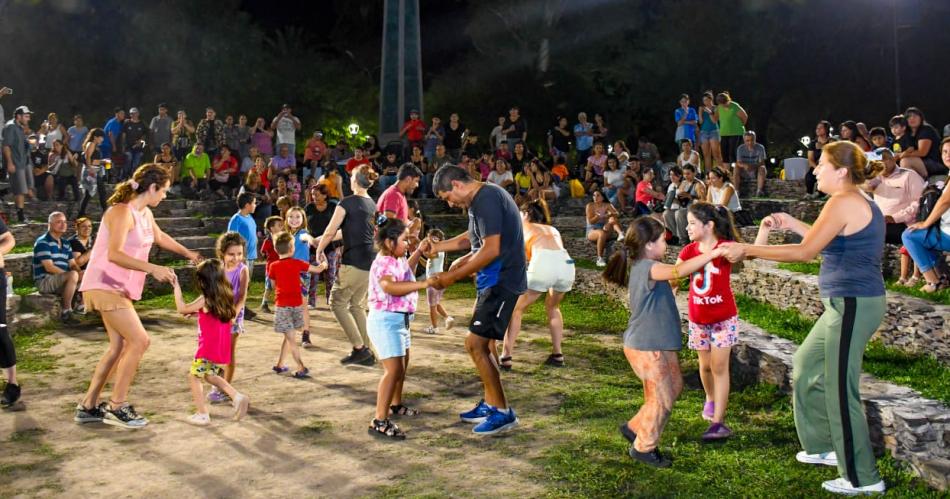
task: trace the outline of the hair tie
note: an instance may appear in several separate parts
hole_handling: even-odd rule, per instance
[[[129,181],[129,185],[135,190],[137,191],[139,187],[139,183],[134,180],[135,179],[130,179]]]

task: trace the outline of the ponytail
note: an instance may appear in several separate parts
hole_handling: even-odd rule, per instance
[[[704,225],[711,222],[714,224],[714,233],[718,240],[729,240],[741,243],[742,239],[737,229],[732,213],[727,207],[720,205],[714,205],[704,202],[693,202],[688,208],[690,214],[691,214]]]
[[[118,184],[115,191],[107,201],[110,206],[117,204],[126,203],[130,201],[138,195],[147,192],[152,185],[157,185],[157,190],[164,187],[170,182],[170,177],[167,170],[163,167],[154,163],[149,163],[141,166],[134,172],[131,178]]]
[[[651,242],[655,242],[666,236],[666,229],[660,222],[650,216],[642,216],[632,221],[626,232],[619,249],[610,258],[602,276],[608,282],[624,287],[628,286],[629,274],[629,264],[641,258],[646,245]]]

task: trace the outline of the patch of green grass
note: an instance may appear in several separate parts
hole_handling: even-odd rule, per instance
[[[863,370],[879,378],[912,388],[918,391],[924,396],[950,405],[950,368],[931,356],[909,354],[885,345],[876,339],[868,344],[864,357]],[[793,309],[784,310],[737,293],[736,298],[740,318],[777,336],[801,343],[816,322],[801,315],[798,311]]]
[[[892,279],[885,280],[885,285],[888,290],[912,296],[936,303],[946,305],[950,305],[950,288],[940,290],[933,293],[928,293],[924,292],[919,289],[924,283],[922,280],[916,287],[901,286],[896,284],[896,279]]]
[[[22,285],[14,287],[14,292],[16,295],[23,296],[29,295],[38,292],[37,288],[32,284],[28,285]]]
[[[820,263],[818,262],[797,262],[795,263],[780,263],[776,266],[781,269],[810,275],[819,275]]]
[[[33,249],[33,245],[17,245],[12,248],[9,254],[17,254],[32,253]]]
[[[600,271],[604,270],[601,268],[596,266],[596,262],[592,260],[581,258],[574,258],[575,267],[577,268],[591,270]]]
[[[626,328],[630,314],[625,307],[614,299],[604,295],[589,295],[581,293],[568,293],[560,305],[564,322],[564,327],[585,334],[603,334],[620,335]],[[523,317],[524,322],[532,324],[546,325],[548,321],[544,303],[545,295],[529,307]]]
[[[49,353],[49,349],[57,342],[49,336],[56,330],[54,325],[51,324],[36,328],[26,327],[17,328],[13,335],[13,341],[17,354],[17,370],[24,372],[36,373],[49,371],[55,367],[58,357]]]

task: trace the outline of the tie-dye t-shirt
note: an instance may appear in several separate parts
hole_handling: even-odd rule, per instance
[[[403,296],[392,296],[384,293],[379,281],[383,276],[391,276],[395,282],[415,281],[415,277],[408,264],[406,258],[398,258],[378,254],[371,265],[368,298],[369,305],[372,310],[412,313],[416,311],[418,295],[415,291]]]

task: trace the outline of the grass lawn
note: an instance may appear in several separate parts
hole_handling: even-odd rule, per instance
[[[922,281],[914,287],[901,286],[896,284],[897,279],[892,278],[884,280],[886,288],[890,291],[912,296],[936,303],[950,305],[950,289],[944,289],[934,293],[928,293],[922,292],[919,288],[925,283]],[[780,263],[776,266],[781,269],[804,274],[814,275],[818,275],[820,264],[817,262],[806,262],[804,263]]]

